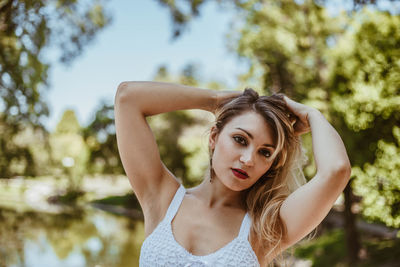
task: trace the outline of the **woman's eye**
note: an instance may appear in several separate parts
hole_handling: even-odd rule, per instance
[[[246,141],[243,137],[237,136],[235,136],[233,137],[236,142],[243,145],[246,145]]]
[[[269,156],[270,158],[271,154],[269,150],[261,150],[261,154],[268,158]]]

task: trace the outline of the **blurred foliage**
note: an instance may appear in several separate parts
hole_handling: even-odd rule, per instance
[[[400,162],[398,156],[400,152],[400,22],[399,15],[359,7],[379,1],[356,0],[353,10],[332,16],[323,5],[330,1],[266,1],[216,0],[221,6],[233,4],[238,14],[230,33],[230,49],[249,62],[249,71],[241,76],[241,83],[246,85],[255,84],[255,89],[261,93],[283,92],[300,101],[321,110],[342,136],[353,165],[353,188],[355,193],[362,197],[361,212],[367,218],[394,227],[400,227]],[[48,135],[42,128],[41,119],[49,113],[42,96],[47,85],[47,73],[50,63],[44,60],[43,49],[53,44],[61,48],[60,61],[67,63],[80,54],[83,48],[109,21],[99,1],[0,1],[0,94],[4,111],[0,115],[0,177],[46,174],[70,177],[70,190],[78,189],[83,175],[87,173],[100,173],[119,174],[124,172],[119,156],[116,142],[113,105],[101,102],[91,123],[82,130],[73,111],[67,109],[53,134]],[[157,141],[162,161],[188,188],[200,182],[208,166],[207,141],[204,136],[212,118],[199,111],[176,111],[147,118]],[[83,247],[98,231],[91,225],[86,225],[87,221],[72,222],[64,217],[57,217],[55,224],[61,228],[49,230],[48,239],[59,258],[66,258],[77,246],[81,246],[88,264],[95,265],[97,258],[107,258],[107,251],[114,246],[109,238],[101,238],[102,249],[96,254]],[[343,232],[334,232],[297,251],[298,255],[313,259],[314,266],[343,265],[345,252]],[[0,210],[0,219],[5,222],[0,226],[0,241],[8,240],[24,262],[23,242],[17,237],[7,233],[9,229],[31,229],[30,217],[41,220],[51,228],[54,224],[50,216],[32,215],[23,218]],[[196,64],[187,64],[175,78],[166,66],[160,66],[152,80],[180,83],[205,88],[228,89],[218,81],[203,82]],[[207,1],[158,1],[170,9],[174,22],[174,36],[178,37],[191,18],[199,15],[201,6]],[[371,260],[360,266],[376,266],[384,261],[392,262],[399,247],[397,241],[378,242],[382,244],[363,243]],[[139,253],[138,244],[127,241],[131,235],[125,235],[121,254]],[[138,264],[130,261],[131,257],[121,257],[121,266]],[[305,169],[310,178],[315,171],[315,166],[310,165]],[[306,135],[304,144],[311,148],[311,137]],[[126,198],[114,198],[110,202],[123,202]],[[184,4],[189,4],[190,10],[185,12]],[[11,259],[18,265],[18,259]],[[371,258],[376,256],[380,261]],[[18,226],[13,225],[18,220]]]
[[[344,141],[354,169],[353,175],[355,192],[363,198],[362,212],[365,217],[381,221],[390,226],[399,227],[400,213],[400,187],[398,181],[399,174],[395,170],[398,165],[394,155],[399,152],[399,143],[395,133],[400,125],[400,27],[400,19],[398,14],[378,10],[379,1],[354,1],[354,9],[331,15],[325,7],[331,1],[296,1],[292,0],[274,1],[249,1],[231,1],[236,10],[239,18],[233,22],[229,36],[230,48],[249,63],[249,71],[241,76],[241,82],[248,85],[256,81],[256,86],[260,86],[265,93],[283,92],[297,100],[319,109],[338,131]],[[188,1],[190,8],[185,14],[183,1],[159,1],[169,5],[174,20],[182,30],[192,16],[199,16],[199,7],[207,1]],[[180,13],[186,19],[175,21],[175,15]],[[215,1],[225,5],[226,1]],[[314,172],[307,168],[309,174]]]
[[[102,5],[102,0],[76,1],[65,1],[59,0],[47,1],[41,0],[37,1],[27,0],[18,1],[12,0],[0,0],[0,123],[2,130],[0,137],[0,177],[8,178],[17,175],[38,175],[37,170],[34,165],[38,166],[38,162],[34,162],[34,157],[30,148],[12,143],[14,136],[28,127],[32,127],[32,132],[43,131],[43,136],[47,134],[43,126],[43,121],[49,112],[47,104],[43,97],[47,86],[48,73],[51,63],[44,53],[52,48],[58,48],[60,62],[68,63],[81,54],[84,48],[95,36],[97,32],[108,24],[110,19],[105,12]],[[14,161],[21,165],[30,166],[19,171],[12,170],[9,163]]]
[[[160,154],[161,159],[166,166],[174,175],[180,179],[185,186],[193,186],[196,180],[189,176],[189,170],[190,166],[187,165],[185,159],[189,158],[194,154],[181,145],[179,141],[187,128],[201,122],[201,121],[190,115],[189,111],[177,111],[160,114],[146,118],[154,134]],[[198,86],[199,84],[198,68],[193,64],[190,63],[184,66],[177,78],[173,78],[169,72],[167,66],[160,66],[155,75],[153,80],[161,82],[175,82],[192,86]]]
[[[346,247],[343,245],[345,241],[345,236],[343,230],[338,229],[327,232],[315,239],[304,241],[294,246],[294,255],[299,258],[311,260],[313,267],[338,266],[349,266],[346,262]],[[366,236],[362,237],[363,256],[360,262],[350,266],[359,267],[393,266],[398,266],[398,259],[397,255],[400,248],[400,240],[383,240]]]
[[[356,177],[354,181],[354,189],[355,193],[362,197],[362,210],[364,215],[372,221],[384,221],[388,226],[400,228],[400,159],[398,155],[400,155],[400,141],[399,128],[395,128],[397,131],[397,143],[388,143],[382,140],[378,141],[377,158],[373,163],[367,163],[361,168],[357,166],[353,170],[353,175]]]
[[[142,210],[141,209],[141,207],[134,193],[131,193],[120,196],[112,196],[101,199],[100,199],[93,201],[94,203],[107,204],[107,205],[120,206],[130,209]]]
[[[200,139],[203,138],[192,131],[192,134],[188,135],[192,127],[205,126],[210,118],[203,118],[195,111],[177,111],[149,117],[147,119],[157,142],[161,158],[166,167],[180,179],[185,186],[192,186],[201,181],[204,171],[207,167],[207,154],[203,154],[199,153],[202,144]],[[83,136],[89,150],[89,158],[87,164],[87,172],[93,174],[97,173],[108,174],[122,174],[124,171],[119,155],[117,147],[114,120],[114,112],[113,105],[110,105],[103,101],[95,112],[94,118],[90,124],[83,129]],[[165,65],[159,66],[153,78],[154,81],[173,82],[194,86],[199,86],[202,84],[198,66],[190,63],[182,67],[177,76],[173,76]],[[216,81],[212,81],[204,85],[205,88],[223,88],[222,84]]]
[[[68,191],[79,191],[81,182],[86,172],[86,168],[89,155],[89,150],[83,138],[80,125],[73,110],[66,110],[63,115],[54,132],[50,134],[51,156],[53,160],[53,164],[54,168],[53,173],[56,176],[66,176],[69,180]]]
[[[393,127],[400,124],[400,115],[399,111],[400,101],[400,27],[400,16],[387,13],[365,9],[356,14],[350,22],[349,29],[338,41],[332,54],[334,65],[331,72],[332,99],[333,107],[344,119],[348,128],[352,131],[361,136],[364,141],[373,142],[375,150],[377,139],[382,139],[392,142],[396,141],[392,133]],[[362,164],[359,160],[356,164]]]
[[[370,176],[353,176],[356,182],[353,186],[355,192],[366,199],[374,195],[385,200],[386,212],[382,211],[382,205],[372,201],[364,202],[362,212],[364,216],[380,220],[390,226],[399,227],[399,185],[395,180],[399,177],[393,169],[396,165],[395,159],[389,153],[399,146],[395,139],[393,132],[395,125],[400,125],[400,110],[399,81],[400,53],[399,16],[376,10],[363,9],[352,14],[343,13],[333,17],[328,15],[326,9],[309,0],[301,4],[294,1],[279,1],[280,5],[271,1],[261,7],[243,10],[246,20],[245,24],[233,30],[231,38],[238,41],[236,49],[241,57],[247,58],[253,65],[246,77],[251,77],[259,72],[266,93],[283,92],[302,102],[321,110],[339,132],[345,143],[354,169],[361,168],[367,162],[372,162],[387,153],[387,163],[392,169],[387,169],[377,162],[374,166],[386,175],[382,179],[378,175]],[[394,147],[390,150],[386,147],[377,151],[379,142],[388,142]],[[391,186],[379,187],[379,181],[383,179]],[[362,177],[369,180],[374,186],[368,186]]]
[[[168,9],[171,15],[172,25],[173,29],[172,32],[172,38],[176,39],[180,37],[182,33],[186,30],[191,20],[201,15],[201,8],[205,3],[214,2],[218,4],[223,9],[228,7],[237,9],[238,10],[253,8],[257,9],[260,6],[269,2],[277,2],[275,1],[249,0],[212,0],[214,1],[206,0],[178,0],[174,1],[168,0],[155,0],[162,6]],[[384,4],[388,2],[398,2],[399,0],[353,0],[349,1],[352,5],[353,10],[357,10],[365,6],[376,6],[382,3]],[[314,0],[315,3],[321,5],[326,5],[330,3],[337,5],[339,1],[331,0]],[[309,0],[297,1],[297,3],[309,2]],[[286,0],[278,1],[285,5]],[[347,5],[346,1],[344,1]]]
[[[299,244],[295,251],[295,256],[300,258],[312,260],[312,266],[338,266],[338,263],[345,263],[346,259],[346,248],[343,244],[345,239],[343,230],[338,229],[324,235],[314,240],[305,242]]]
[[[181,179],[184,184],[187,185],[188,167],[185,163],[185,158],[191,155],[179,143],[179,139],[186,127],[193,125],[195,120],[184,111],[175,111],[173,112],[165,113],[146,118],[154,134],[158,147],[162,161],[175,176]]]
[[[191,187],[198,184],[207,176],[207,172],[209,165],[209,158],[207,134],[215,117],[211,113],[200,110],[181,110],[157,115],[148,118],[148,121],[154,133],[160,153],[161,159],[168,169],[177,176],[181,180],[185,187]],[[207,88],[217,90],[228,89],[222,82],[214,80],[207,81],[201,78],[200,68],[197,64],[189,63],[181,69],[179,74],[175,77],[169,72],[167,66],[161,65],[158,69],[153,80],[163,82],[172,82],[202,88]]]
[[[232,6],[236,9],[238,16],[230,31],[230,48],[249,63],[249,71],[241,76],[241,83],[249,85],[255,82],[259,93],[283,92],[296,99],[321,110],[339,132],[345,143],[352,162],[355,192],[362,197],[362,214],[373,220],[379,220],[391,226],[399,227],[400,209],[398,162],[395,155],[399,153],[400,99],[399,93],[400,75],[400,21],[398,15],[380,11],[374,8],[378,1],[354,1],[354,9],[331,16],[324,6],[330,1],[295,1],[291,0],[275,1],[233,1],[215,0],[222,6]],[[100,1],[4,1],[0,2],[0,93],[4,110],[0,115],[0,177],[11,177],[17,175],[37,175],[44,172],[75,177],[70,184],[75,188],[84,173],[124,173],[118,153],[115,135],[113,105],[101,103],[91,123],[82,130],[72,110],[65,113],[55,132],[48,136],[41,126],[41,119],[49,113],[42,97],[47,84],[47,72],[50,65],[43,56],[44,47],[56,46],[61,48],[60,61],[67,63],[80,54],[83,48],[109,21]],[[163,163],[189,187],[200,181],[208,165],[208,155],[203,136],[211,119],[194,111],[178,111],[149,117],[148,121],[154,132]],[[186,64],[177,77],[173,77],[166,66],[160,66],[152,80],[174,82],[205,88],[226,89],[223,84],[216,81],[203,82],[199,73],[199,67],[194,64]],[[157,1],[169,8],[175,23],[173,36],[177,37],[191,18],[199,15],[201,6],[207,1]],[[306,170],[310,177],[315,168],[308,166]],[[304,143],[312,144],[307,136]],[[372,8],[361,9],[362,4]],[[72,159],[74,166],[68,167]]]
[[[29,125],[25,125],[18,133],[11,134],[12,129],[4,122],[0,121],[0,177],[8,178],[14,176],[30,176],[30,177],[49,174],[50,170],[49,163],[51,163],[50,150],[50,145],[48,141],[48,133],[39,128],[33,127]]]
[[[335,63],[331,76],[333,94],[331,100],[333,108],[343,119],[347,127],[345,137],[354,167],[353,171],[354,183],[353,188],[356,194],[362,197],[362,212],[368,219],[379,220],[392,227],[400,227],[400,190],[399,173],[400,162],[397,156],[400,151],[400,30],[400,15],[391,15],[387,12],[381,12],[364,9],[353,17],[349,29],[338,42],[332,55]]]
[[[21,143],[22,142],[17,143],[13,142],[15,139],[19,139],[13,131],[4,120],[2,113],[0,113],[0,176],[1,178],[5,177],[5,178],[17,175],[23,175],[32,176],[37,174],[37,171],[32,153],[27,146],[29,145],[25,142]],[[20,136],[24,135],[22,132]],[[33,134],[33,131],[30,132]]]
[[[100,105],[100,107],[95,113],[95,117],[89,125],[83,129],[83,135],[86,143],[89,149],[89,156],[87,168],[87,173],[93,174],[97,173],[112,174],[116,173],[120,174],[124,172],[122,164],[120,160],[117,146],[114,119],[114,106],[108,104],[103,101]]]
[[[323,88],[327,82],[329,73],[328,66],[327,52],[330,48],[327,44],[327,39],[333,38],[341,33],[343,26],[341,17],[331,18],[323,7],[316,5],[311,0],[303,5],[291,0],[284,1],[270,1],[258,8],[250,6],[241,11],[245,17],[245,24],[232,31],[230,35],[232,46],[239,56],[248,60],[250,67],[250,72],[243,76],[245,78],[254,76],[258,70],[264,93],[271,93],[282,92],[298,100],[310,99],[327,116],[327,106],[324,102],[328,98],[328,94]]]

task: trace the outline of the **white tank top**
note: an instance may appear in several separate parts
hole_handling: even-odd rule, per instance
[[[178,189],[173,199],[170,204],[166,214],[164,218],[150,235],[143,242],[140,253],[139,266],[144,267],[170,266],[177,267],[187,267],[191,266],[196,267],[214,266],[251,267],[258,267],[260,266],[256,255],[253,250],[248,240],[251,223],[250,216],[246,213],[242,222],[238,236],[225,246],[210,254],[201,256],[194,255],[189,252],[177,242],[173,236],[171,222],[175,216],[186,192],[182,184]]]

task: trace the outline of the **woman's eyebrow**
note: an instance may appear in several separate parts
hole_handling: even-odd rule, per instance
[[[239,127],[236,127],[236,129],[238,129],[244,132],[252,139],[254,139],[252,135],[252,134],[245,130]],[[271,144],[263,144],[263,146],[270,147],[274,148],[275,150],[275,146]]]

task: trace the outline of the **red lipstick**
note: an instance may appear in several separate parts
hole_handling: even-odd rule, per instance
[[[241,179],[247,179],[249,177],[247,173],[243,170],[239,169],[232,169],[233,174],[237,177]]]

